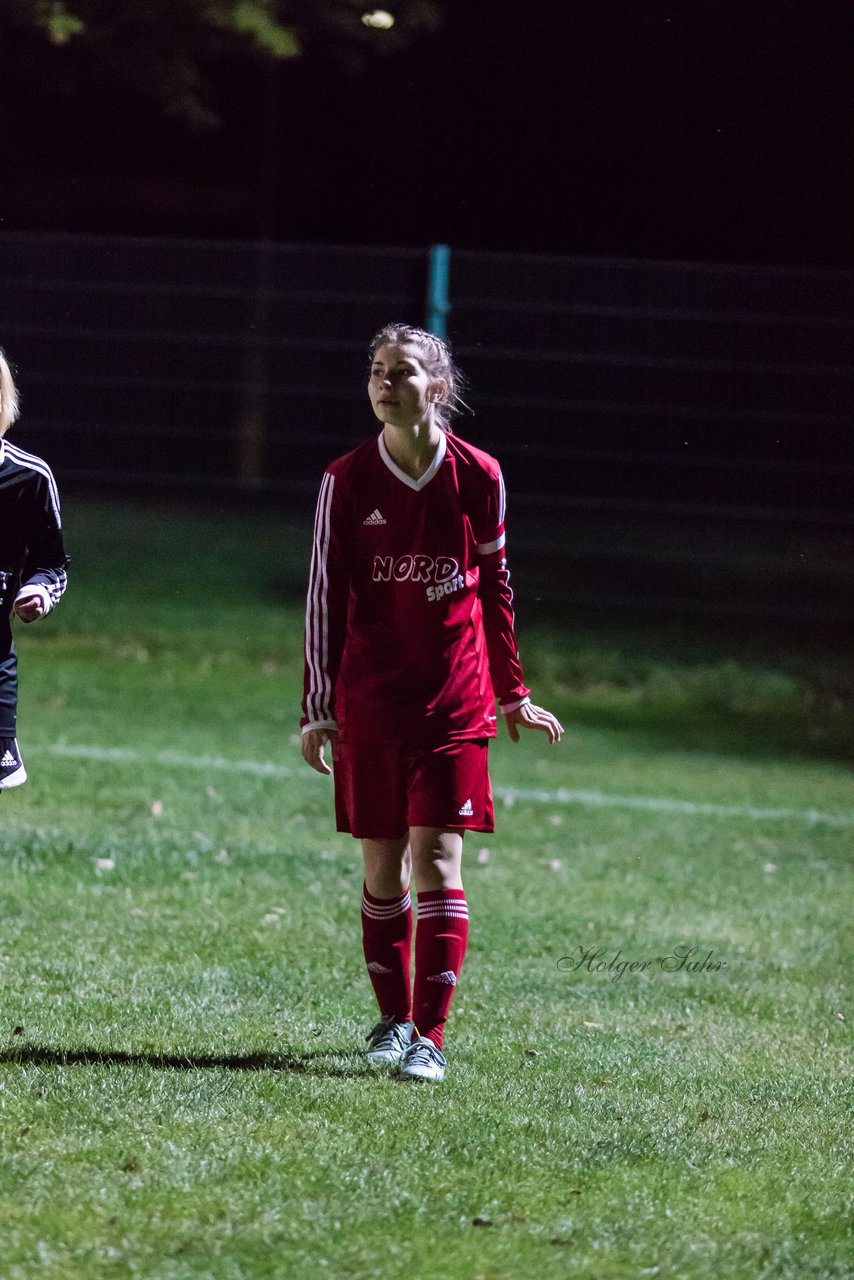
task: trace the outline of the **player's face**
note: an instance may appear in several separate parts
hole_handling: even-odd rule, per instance
[[[368,388],[371,404],[378,419],[385,424],[404,427],[411,426],[427,421],[431,413],[432,401],[436,388],[421,361],[418,347],[411,344],[381,346],[373,358]]]

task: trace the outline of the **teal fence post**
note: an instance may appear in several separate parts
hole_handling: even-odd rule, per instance
[[[430,247],[428,263],[427,298],[427,329],[441,337],[446,337],[447,316],[450,309],[449,290],[450,257],[451,253],[449,245],[438,244]]]

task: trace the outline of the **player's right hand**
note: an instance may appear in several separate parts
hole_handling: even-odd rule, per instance
[[[338,758],[338,730],[327,729],[311,729],[302,735],[301,748],[303,759],[316,771],[325,775],[331,775],[332,771],[326,762],[324,757],[326,744],[329,743],[333,764]]]

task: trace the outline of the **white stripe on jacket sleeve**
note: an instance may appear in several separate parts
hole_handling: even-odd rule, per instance
[[[309,677],[305,711],[310,722],[332,721],[331,707],[332,687],[327,668],[329,639],[328,612],[328,559],[331,531],[331,510],[335,477],[326,472],[322,481],[316,513],[309,587],[306,608],[306,632],[305,651]]]

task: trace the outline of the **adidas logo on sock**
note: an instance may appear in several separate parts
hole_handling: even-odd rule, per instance
[[[4,768],[17,766],[18,762],[9,750],[6,751],[2,759],[0,759],[0,768]]]
[[[473,816],[473,808],[471,799],[467,799],[465,803],[459,808],[458,812],[459,816]]]
[[[375,509],[368,517],[363,520],[363,524],[375,526],[380,525],[385,525],[387,522],[378,509]]]
[[[367,964],[368,971],[379,974],[387,974],[393,971],[379,962],[374,961]]]
[[[452,971],[443,971],[442,973],[435,975],[428,976],[427,981],[439,983],[447,985],[456,986],[457,982],[456,974]]]

